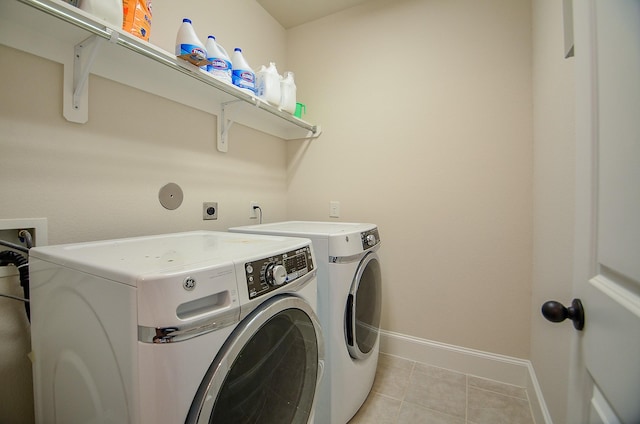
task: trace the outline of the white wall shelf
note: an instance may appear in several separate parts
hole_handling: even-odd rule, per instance
[[[91,73],[189,106],[218,116],[217,149],[222,152],[227,152],[229,128],[235,122],[285,140],[316,138],[322,133],[320,127],[306,122],[278,109],[242,90],[214,78],[207,73],[163,50],[86,13],[60,0],[0,0],[0,43],[60,63],[64,64],[64,80],[63,113],[66,119],[73,122],[84,123],[88,121],[88,75]]]

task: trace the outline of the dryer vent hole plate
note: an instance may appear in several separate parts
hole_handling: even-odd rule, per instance
[[[159,201],[163,207],[169,210],[174,210],[178,208],[182,203],[183,199],[183,192],[181,188],[177,184],[173,183],[168,183],[160,189],[159,194]]]

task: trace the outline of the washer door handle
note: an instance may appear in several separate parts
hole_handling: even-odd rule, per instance
[[[351,324],[353,321],[353,315],[354,295],[349,293],[347,300],[346,311],[346,333],[347,345],[354,347],[354,339],[353,328]]]

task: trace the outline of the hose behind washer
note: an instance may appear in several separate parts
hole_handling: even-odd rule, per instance
[[[7,250],[7,251],[0,251],[0,265],[5,266],[11,264],[15,265],[19,272],[20,285],[23,289],[25,299],[29,300],[29,275],[28,260],[22,255],[16,252]],[[30,306],[28,301],[24,301],[27,317],[30,322]]]

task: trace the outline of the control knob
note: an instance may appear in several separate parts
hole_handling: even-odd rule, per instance
[[[286,268],[282,265],[272,263],[267,266],[265,273],[265,279],[267,283],[273,286],[279,286],[286,282],[287,273]]]
[[[373,246],[375,245],[377,241],[375,236],[374,234],[370,234],[365,237],[366,244],[369,246]]]

